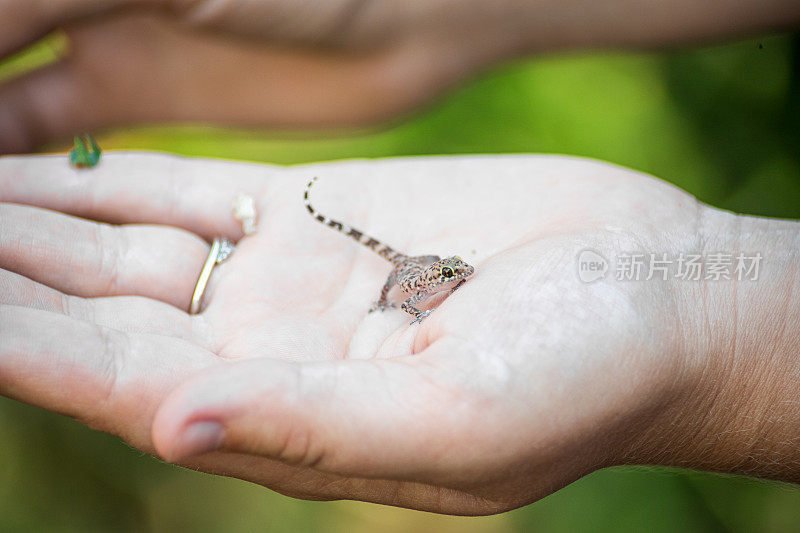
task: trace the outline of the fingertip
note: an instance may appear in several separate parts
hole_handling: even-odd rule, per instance
[[[157,444],[156,449],[165,460],[172,463],[191,457],[218,450],[222,447],[225,439],[225,427],[220,423],[213,420],[201,420],[190,423],[177,432],[174,438],[163,443],[160,448]]]
[[[202,372],[170,393],[159,407],[153,420],[151,431],[152,442],[161,457],[170,462],[219,449],[224,443],[227,425],[235,423],[238,416],[242,414],[244,406],[250,405],[253,410],[257,410],[260,387],[267,379],[259,379],[261,365],[254,361],[242,361],[231,365],[218,365]]]
[[[151,426],[151,440],[158,455],[164,460],[168,462],[175,462],[177,455],[174,450],[181,426],[179,418],[170,412],[170,394],[165,401],[157,410]]]
[[[158,408],[151,427],[151,438],[154,446],[160,457],[169,462],[175,462],[184,458],[217,449],[222,443],[224,439],[224,427],[220,421],[219,413],[201,411],[202,407],[192,400],[192,391],[184,385],[171,393]]]

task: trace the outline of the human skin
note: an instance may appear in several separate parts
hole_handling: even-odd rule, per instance
[[[56,63],[0,85],[0,153],[22,153],[74,134],[120,125],[173,122],[198,122],[268,128],[337,128],[380,123],[418,108],[456,83],[497,62],[521,56],[577,48],[653,48],[794,28],[800,21],[800,4],[794,0],[675,0],[651,2],[632,0],[498,0],[421,0],[397,2],[371,0],[93,0],[0,0],[0,59],[54,30],[64,30],[69,40],[69,55]]]
[[[453,514],[490,514],[528,504],[595,470],[618,464],[674,465],[800,482],[800,413],[797,408],[800,326],[800,226],[795,222],[746,217],[716,210],[658,179],[609,164],[559,156],[443,157],[328,163],[288,168],[137,153],[107,153],[98,167],[88,171],[71,170],[62,156],[0,158],[0,394],[76,418],[93,428],[117,435],[140,450],[188,467],[249,480],[296,498],[355,499]],[[313,199],[319,208],[411,254],[458,254],[477,268],[474,276],[417,326],[400,310],[367,314],[390,267],[387,261],[312,220],[304,210],[301,193],[310,176],[319,176]],[[762,253],[758,280],[617,280],[613,273],[590,284],[579,280],[575,258],[589,248],[610,259],[625,253]],[[212,275],[205,311],[193,317],[185,312],[212,236],[243,237],[229,208],[240,191],[256,197],[260,225]]]

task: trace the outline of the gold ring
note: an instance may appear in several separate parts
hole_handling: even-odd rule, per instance
[[[199,312],[202,299],[214,267],[224,261],[231,255],[234,250],[235,246],[231,241],[225,238],[215,238],[210,249],[209,254],[201,271],[193,294],[188,314],[193,315]]]

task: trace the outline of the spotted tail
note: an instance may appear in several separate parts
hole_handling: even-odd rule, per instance
[[[341,222],[334,220],[315,210],[309,199],[311,187],[318,178],[314,177],[308,183],[304,192],[304,203],[309,213],[318,221],[350,237],[359,243],[377,253],[392,263],[397,265],[407,258],[403,253],[397,252],[390,247],[374,237],[365,234],[359,230]]]

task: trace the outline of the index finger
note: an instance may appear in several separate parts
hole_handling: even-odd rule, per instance
[[[209,239],[218,236],[237,239],[242,236],[241,224],[232,215],[232,203],[238,194],[244,193],[255,198],[259,213],[266,208],[264,202],[272,177],[281,171],[279,167],[266,165],[205,159],[184,158],[170,155],[139,152],[104,153],[100,164],[92,169],[80,170],[71,167],[65,155],[0,157],[0,201],[32,205],[109,223],[146,223],[170,225],[183,228]]]

